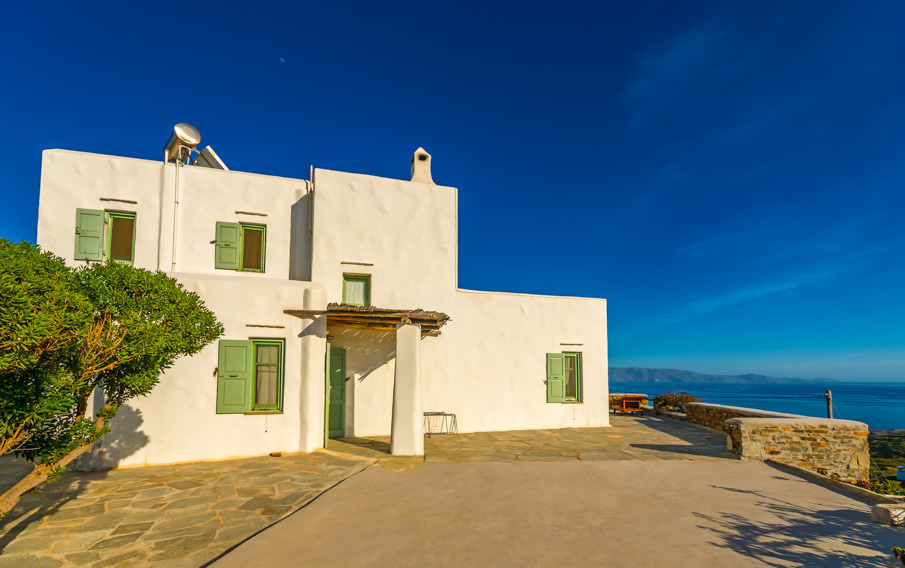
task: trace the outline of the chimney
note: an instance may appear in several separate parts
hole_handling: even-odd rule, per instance
[[[432,184],[434,184],[431,174],[431,157],[423,148],[419,147],[414,153],[411,164],[411,181]]]

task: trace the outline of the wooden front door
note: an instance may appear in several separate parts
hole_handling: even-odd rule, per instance
[[[329,437],[341,437],[345,435],[344,420],[345,381],[346,373],[346,349],[331,347],[329,353],[329,369],[328,373],[329,383],[329,392],[327,413],[328,417],[328,427]]]

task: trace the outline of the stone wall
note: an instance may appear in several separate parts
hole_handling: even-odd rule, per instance
[[[770,460],[789,464],[827,475],[838,475],[842,480],[867,479],[870,462],[868,446],[868,428],[866,424],[854,421],[813,418],[730,418],[725,422],[730,438],[733,452],[743,459]]]
[[[727,443],[728,449],[742,459],[771,460],[789,464],[827,475],[836,475],[843,480],[867,479],[869,466],[868,426],[860,422],[811,417],[765,411],[755,409],[703,403],[687,403],[684,408],[684,415],[670,414],[675,418],[726,432],[729,437]]]

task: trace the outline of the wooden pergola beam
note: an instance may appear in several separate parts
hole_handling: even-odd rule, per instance
[[[421,325],[421,336],[440,336],[440,328],[450,320],[449,316],[439,312],[431,312],[423,310],[407,310],[385,309],[370,307],[356,307],[343,304],[329,304],[326,310],[306,310],[290,309],[284,310],[285,314],[303,318],[327,316],[327,325],[357,329],[381,331],[395,331],[398,324],[411,323]]]

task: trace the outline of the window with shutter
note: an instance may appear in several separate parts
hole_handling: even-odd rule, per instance
[[[75,246],[74,259],[99,261],[110,260],[127,263],[134,263],[134,253],[136,214],[127,212],[113,212],[89,209],[77,209],[77,214],[75,232]]]
[[[265,268],[266,236],[266,227],[261,225],[248,225],[240,223],[222,222],[216,222],[215,254],[215,268],[233,270],[264,272]]]
[[[568,353],[547,353],[546,358],[546,370],[547,402],[580,402],[582,398],[582,376],[581,353],[575,352]]]
[[[245,413],[253,411],[282,410],[284,344],[283,340],[261,339],[259,340],[221,340],[219,344],[217,399],[216,411],[220,414],[235,413]]]

